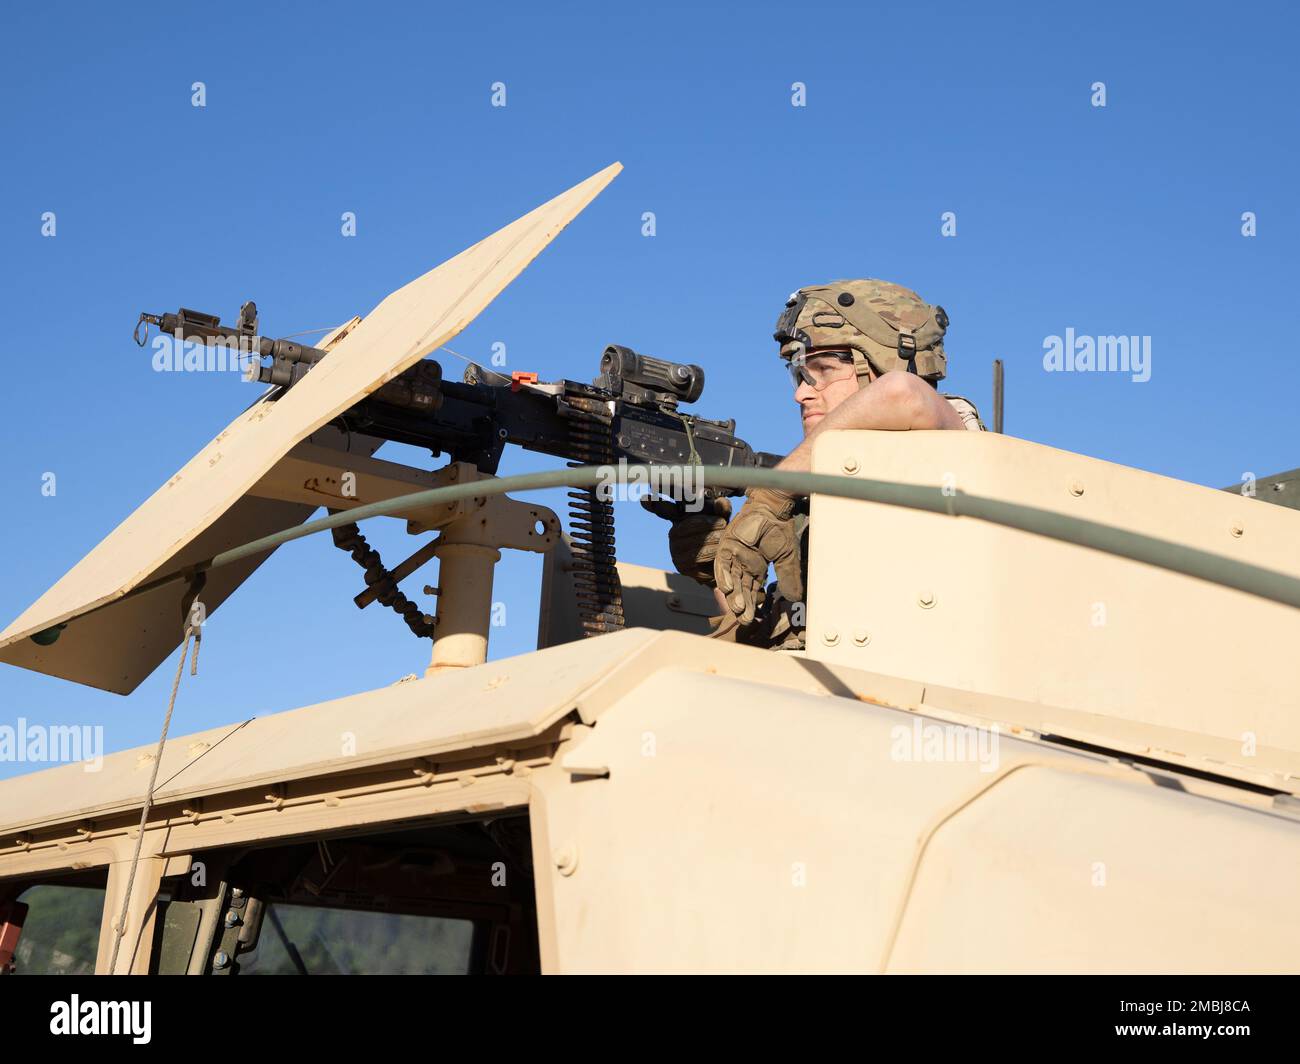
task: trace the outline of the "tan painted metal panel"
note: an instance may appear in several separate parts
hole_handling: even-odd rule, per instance
[[[157,802],[361,768],[428,753],[464,749],[538,734],[573,710],[580,694],[662,636],[642,628],[401,683],[380,689],[168,740],[158,774]],[[156,743],[107,756],[98,771],[89,772],[78,762],[0,781],[0,832],[6,833],[140,806],[149,779]]]
[[[53,645],[41,647],[27,638],[29,630],[18,631],[0,651],[0,661],[123,695],[131,693],[180,643],[185,583],[179,582],[162,586],[72,621]],[[166,568],[174,570],[306,520],[315,507],[245,496],[234,503],[219,519],[170,556]],[[201,598],[209,615],[271,555],[267,552],[209,573]],[[77,572],[74,568],[61,584]],[[49,626],[42,622],[35,629]]]
[[[626,627],[642,627],[707,635],[712,631],[708,619],[719,612],[712,590],[682,574],[620,561],[616,565],[621,586]],[[537,646],[542,648],[584,638],[577,606],[578,599],[570,540],[565,536],[545,556],[542,575]]]
[[[180,588],[172,588],[123,617],[106,608],[99,619],[75,636],[71,626],[51,648],[34,648],[27,637],[114,600],[137,586],[213,552],[211,541],[194,546],[294,445],[456,335],[615,177],[622,167],[615,163],[388,296],[342,338],[330,353],[276,403],[257,402],[236,419],[0,635],[0,660],[123,693],[131,691],[181,639]],[[291,525],[301,518],[284,521],[261,509],[221,529],[219,550],[260,534],[246,535],[254,527]],[[208,609],[238,584],[245,572],[216,577]]]
[[[1019,718],[1022,725],[1103,743],[1118,729],[1133,739],[1133,725],[1146,726],[1151,742],[1204,757],[1211,772],[1232,761],[1242,768],[1295,773],[1300,743],[1300,610],[1124,558],[977,520],[854,500],[813,498],[808,600],[808,654],[821,660],[1040,706],[1036,719]],[[814,454],[815,471],[932,485],[1079,516],[1300,576],[1300,514],[1289,509],[1005,436],[946,432],[832,432],[819,437]]]
[[[801,694],[764,682],[664,668],[605,707],[595,728],[578,730],[558,762],[531,777],[540,795],[532,806],[544,970],[551,972],[792,972],[1121,970],[1125,971],[1300,970],[1300,924],[1292,917],[1300,880],[1300,819],[1250,807],[1225,788],[1216,801],[1109,759],[1003,736],[966,739],[965,754],[938,753],[911,739],[915,727],[942,728],[937,721],[849,699]]]
[[[22,636],[0,651],[0,661],[127,695],[178,645],[177,633],[187,586],[179,581],[119,601],[73,620],[54,645],[43,647]],[[168,562],[173,571],[309,519],[320,503],[258,497],[246,494]],[[324,426],[298,447],[318,447],[338,456],[338,462],[365,462],[384,441],[356,432],[346,434],[334,426]],[[201,599],[211,615],[273,552],[264,553],[208,573]],[[280,460],[271,473],[283,469],[286,460]]]
[[[920,704],[920,686],[804,660],[675,632],[630,629],[460,670],[449,670],[372,691],[168,740],[159,773],[158,800],[167,801],[362,768],[438,751],[467,750],[539,734],[571,712],[588,723],[653,674],[665,668],[747,676],[773,684],[778,691],[868,698],[903,705]],[[99,771],[86,772],[80,764],[61,766],[0,781],[0,847],[5,834],[138,807],[148,781],[155,743],[105,757]],[[353,734],[356,753],[343,753],[343,733]]]
[[[196,757],[196,736],[172,741],[160,772],[162,802],[305,778],[529,739],[574,713],[595,726],[575,725],[553,761],[508,784],[530,789],[540,933],[546,971],[1183,970],[1294,970],[1300,944],[1291,912],[1300,883],[1300,819],[1239,788],[1148,772],[1108,758],[985,731],[959,755],[900,740],[940,722],[876,703],[917,706],[930,693],[915,683],[684,634],[631,630],[252,721]],[[23,809],[24,821],[0,831],[1,848],[17,830],[119,812],[137,804],[150,768],[144,748],[108,758],[97,777],[71,765],[0,784],[0,810]],[[360,823],[356,810],[327,810],[257,827],[258,839],[303,832],[308,816]],[[411,816],[408,794],[377,796],[366,823]],[[224,844],[221,825],[192,829],[205,846]],[[15,852],[0,859],[0,876],[25,867],[29,855]],[[481,805],[501,799],[470,787],[464,800]],[[984,697],[978,710],[994,717],[1011,711]],[[178,854],[191,845],[182,824],[172,842]],[[350,730],[357,753],[343,754],[340,741]],[[63,859],[86,858],[74,845]]]
[[[1300,970],[1300,923],[1293,914],[1300,883],[1300,825],[1294,817],[1247,813],[1229,804],[1193,797],[1171,788],[1141,788],[1122,780],[1060,771],[1063,766],[1043,766],[1010,773],[938,827],[921,857],[887,970],[901,972],[1134,972],[1293,973]]]

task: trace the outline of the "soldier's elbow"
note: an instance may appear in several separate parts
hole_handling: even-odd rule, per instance
[[[932,386],[917,375],[901,371],[891,371],[880,376],[871,386],[871,390],[879,390],[878,396],[894,414],[894,420],[902,427],[912,429],[936,429],[949,427],[943,407],[947,405]]]

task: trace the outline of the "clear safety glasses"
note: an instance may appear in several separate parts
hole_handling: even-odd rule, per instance
[[[815,351],[811,353],[796,353],[786,361],[795,389],[805,383],[820,391],[833,382],[850,379],[856,374],[850,351]]]

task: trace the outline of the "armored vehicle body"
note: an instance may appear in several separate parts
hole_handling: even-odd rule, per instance
[[[619,348],[590,389],[481,375],[449,387],[423,358],[461,330],[618,171],[612,166],[418,279],[305,353],[257,345],[271,388],[0,636],[0,661],[128,694],[289,538],[325,528],[367,568],[367,591],[433,643],[425,674],[368,692],[286,711],[249,696],[228,725],[108,756],[97,774],[67,765],[0,782],[0,965],[21,971],[224,974],[370,972],[800,972],[1295,971],[1300,965],[1300,687],[1292,661],[1300,633],[1300,513],[1285,505],[1296,479],[1249,499],[990,432],[836,432],[818,438],[812,475],[783,474],[811,499],[805,651],[773,652],[727,641],[712,627],[713,593],[690,579],[613,557],[598,467],[619,459],[687,464],[720,493],[783,476],[723,424],[681,413],[694,388],[690,373]],[[510,548],[545,555],[537,651],[487,661],[493,564]],[[498,480],[485,427],[588,467]],[[391,570],[359,539],[358,520],[396,516],[429,541]],[[432,472],[373,457],[397,433],[437,440],[448,462]],[[396,586],[435,557],[439,560],[437,616],[424,616]],[[569,536],[553,511],[504,493],[560,483],[576,490]],[[183,310],[171,327],[219,326]],[[252,311],[234,328],[236,342],[256,329]]]

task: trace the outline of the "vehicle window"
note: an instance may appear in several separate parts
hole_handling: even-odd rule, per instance
[[[48,884],[29,887],[17,899],[30,907],[14,955],[15,974],[77,975],[94,973],[105,895],[104,888]]]
[[[239,974],[466,974],[470,968],[475,924],[470,920],[337,909],[275,903],[268,905],[255,950],[238,954]]]

